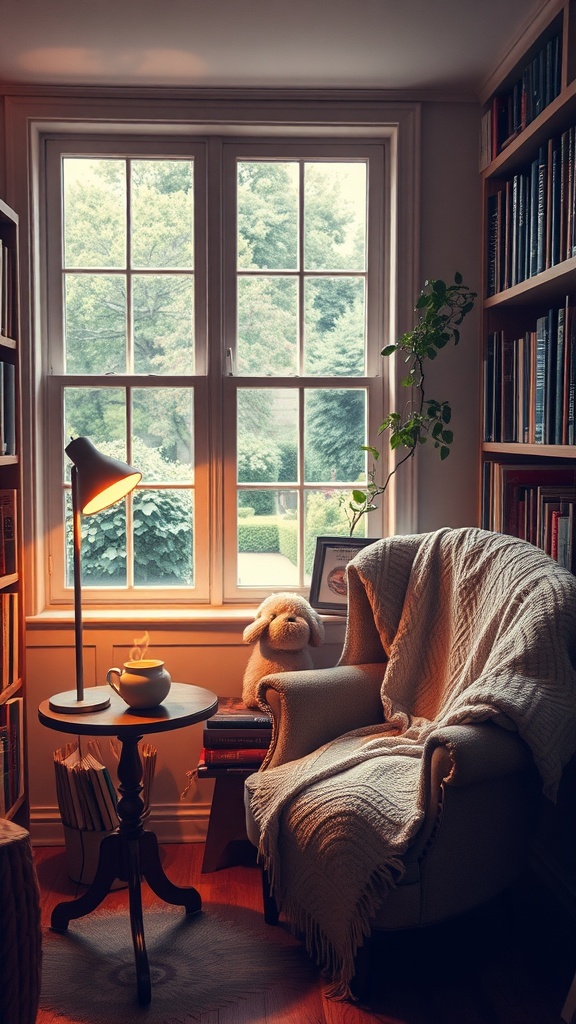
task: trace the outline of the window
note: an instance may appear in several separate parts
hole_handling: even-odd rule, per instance
[[[254,142],[217,138],[155,142],[132,139],[74,141],[56,137],[46,141],[46,343],[44,365],[47,419],[45,431],[52,602],[69,600],[72,583],[70,469],[64,450],[68,437],[87,434],[102,451],[126,460],[144,473],[140,486],[122,504],[83,522],[83,582],[86,597],[160,603],[254,601],[273,588],[308,590],[316,535],[349,533],[345,510],[354,483],[367,480],[363,445],[382,419],[383,368],[379,352],[385,342],[386,143],[275,140]]]

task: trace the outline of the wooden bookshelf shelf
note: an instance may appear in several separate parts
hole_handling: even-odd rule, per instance
[[[520,458],[531,457],[542,459],[552,458],[557,459],[576,459],[576,445],[542,445],[514,442],[506,443],[486,442],[482,444],[482,449],[485,454],[502,455],[512,455]]]
[[[21,469],[19,456],[21,440],[20,409],[20,334],[18,262],[18,216],[4,201],[0,200],[0,817],[11,819],[26,827],[28,823],[24,714],[25,684],[24,661],[24,600],[23,595],[21,525]]]

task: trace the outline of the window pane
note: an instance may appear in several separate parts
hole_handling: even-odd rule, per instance
[[[318,389],[307,390],[305,398],[305,478],[307,482],[339,483],[354,482],[365,478],[365,453],[360,449],[366,438],[366,409],[367,397],[365,389]]]
[[[295,278],[268,278],[257,276],[248,278],[243,277],[238,280],[238,375],[293,375],[297,373],[297,345],[298,329],[297,302],[298,286]]]
[[[191,276],[166,274],[168,275],[135,275],[132,282],[134,354],[134,372],[139,373],[172,374],[194,374],[194,282]]]
[[[134,388],[132,392],[133,451],[132,460],[143,475],[143,483],[180,483],[193,484],[193,390],[186,388],[169,389],[155,388]]]
[[[305,498],[305,528],[304,532],[305,572],[308,582],[312,571],[316,546],[316,537],[321,536],[349,536],[349,526],[344,509],[344,502],[350,500],[349,492],[328,488],[324,489],[308,491]]]
[[[246,490],[239,493],[238,516],[238,585],[247,587],[264,586],[280,587],[298,585],[298,521],[296,492],[272,490]],[[268,513],[263,510],[262,500],[266,496]]]
[[[238,482],[247,484],[266,483],[296,483],[298,478],[298,392],[287,389],[239,389],[237,397],[238,447]],[[261,514],[275,511],[273,491],[263,491],[255,509]],[[240,504],[246,504],[241,493]]]
[[[238,192],[237,200],[238,232],[238,269],[251,269],[289,270],[296,269],[298,260],[298,188],[299,168],[296,162],[281,162],[239,161],[237,170]]]
[[[192,586],[194,581],[193,574],[193,500],[191,492],[174,489],[138,490],[133,496],[134,570],[134,582],[136,587],[165,586]]]
[[[131,164],[131,226],[132,266],[138,268],[168,268],[193,269],[193,162],[183,160],[133,160]]]
[[[345,270],[364,271],[366,262],[366,238],[367,180],[365,163],[333,163],[320,162],[305,164],[304,270]]]
[[[65,371],[71,374],[120,373],[126,371],[126,304],[125,281],[123,276],[83,274],[67,274],[65,281]]]
[[[335,277],[318,278],[307,278],[305,285],[305,373],[312,375],[337,376],[356,376],[365,374],[365,278]]]
[[[82,552],[81,553],[82,585],[86,587],[125,587],[127,582],[126,573],[126,502],[122,501],[109,509],[91,516],[81,517]],[[71,496],[68,491],[66,498],[66,585],[70,587],[74,586],[73,565],[73,529]]]
[[[104,454],[126,461],[127,457],[126,444],[126,423],[125,392],[124,388],[64,388],[64,435],[66,439],[79,436],[88,436],[95,446]],[[70,480],[70,460],[64,455],[66,479]]]
[[[64,267],[113,269],[126,267],[126,178],[125,161],[118,159],[76,158],[64,158],[63,163],[64,247]]]

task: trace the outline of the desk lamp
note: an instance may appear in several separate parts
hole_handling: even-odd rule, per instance
[[[84,688],[83,673],[82,609],[81,588],[81,514],[91,515],[109,508],[132,491],[141,478],[142,474],[126,464],[99,452],[87,437],[79,437],[71,440],[65,451],[72,462],[71,481],[73,519],[73,549],[76,679],[76,690],[59,693],[49,699],[49,707],[53,712],[65,714],[92,712],[102,710],[109,706],[108,687],[93,687],[86,693]]]

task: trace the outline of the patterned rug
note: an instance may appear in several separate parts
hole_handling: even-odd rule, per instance
[[[144,929],[152,982],[152,1000],[149,1006],[140,1007],[137,1002],[134,956],[127,912],[109,913],[97,912],[70,923],[66,934],[45,931],[43,938],[43,980],[39,1020],[43,1010],[52,1012],[54,1021],[94,1024],[130,1024],[142,1020],[149,1024],[186,1024],[198,1020],[201,1014],[239,1001],[251,993],[268,990],[280,979],[312,980],[316,973],[302,949],[282,928],[266,926],[260,913],[242,908],[206,903],[201,914],[186,917],[181,909],[150,909],[144,912]]]

